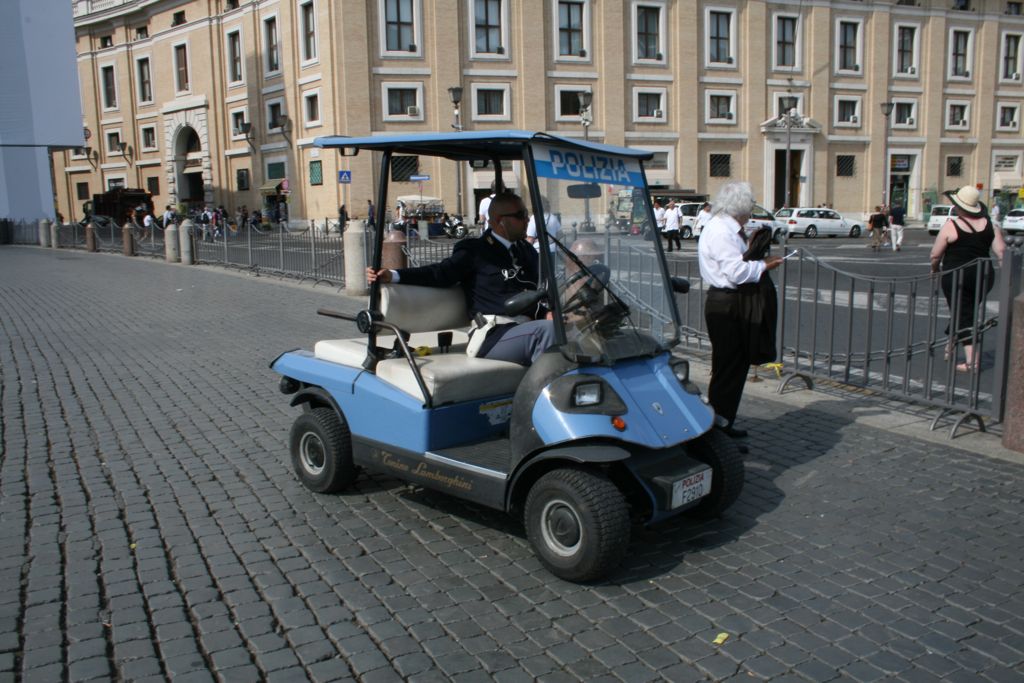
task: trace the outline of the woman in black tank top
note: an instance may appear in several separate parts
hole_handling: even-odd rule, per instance
[[[979,309],[994,284],[994,272],[992,266],[985,262],[993,250],[1000,264],[1006,247],[1000,230],[995,230],[984,206],[979,200],[979,192],[972,186],[965,186],[955,193],[946,192],[954,206],[956,216],[949,219],[942,227],[931,250],[931,272],[945,271],[941,283],[951,314],[956,316],[955,328],[947,345],[947,356],[951,358],[955,342],[964,345],[965,361],[956,366],[957,371],[974,371],[978,369],[978,359],[971,344],[973,331],[976,326],[976,318],[980,322]]]

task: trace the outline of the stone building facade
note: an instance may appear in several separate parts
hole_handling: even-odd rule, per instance
[[[316,136],[451,130],[456,118],[449,88],[462,87],[458,122],[467,130],[523,128],[653,150],[658,154],[647,175],[654,185],[711,195],[726,179],[748,179],[766,207],[781,207],[788,191],[793,205],[829,204],[843,212],[863,213],[885,198],[907,203],[910,215],[922,215],[943,190],[974,182],[1012,202],[1021,186],[1024,26],[1020,3],[1000,0],[486,0],[77,0],[73,2],[87,147],[54,155],[59,209],[77,218],[88,195],[119,185],[151,189],[157,206],[173,203],[258,206],[268,198],[288,197],[292,217],[333,218],[342,202],[359,217],[377,188],[372,154],[345,159],[311,144]],[[453,211],[458,197],[454,162],[404,159],[389,197],[420,193],[442,197]],[[462,212],[471,215],[494,174],[465,168]],[[592,92],[592,124],[581,126],[579,91]],[[512,165],[508,184],[516,187],[522,172]],[[352,184],[339,184],[338,171],[349,171]]]

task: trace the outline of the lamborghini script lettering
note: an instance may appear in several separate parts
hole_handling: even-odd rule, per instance
[[[448,475],[434,469],[421,462],[412,467],[407,463],[384,451],[378,451],[377,455],[382,465],[387,468],[414,477],[418,477],[425,480],[431,481],[446,487],[466,491],[470,491],[474,488],[471,482],[457,475]]]

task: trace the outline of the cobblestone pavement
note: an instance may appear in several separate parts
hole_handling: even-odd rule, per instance
[[[754,400],[742,408],[753,433],[745,493],[724,519],[700,524],[686,520],[636,532],[627,562],[609,581],[587,587],[554,580],[535,561],[518,521],[383,477],[363,478],[354,492],[336,496],[313,495],[300,485],[287,464],[286,436],[294,415],[267,364],[278,352],[343,332],[338,322],[313,315],[318,305],[354,311],[360,305],[327,289],[280,285],[278,281],[114,256],[7,247],[0,250],[0,586],[0,681],[164,680],[535,680],[555,681],[742,680],[1020,680],[1024,674],[1024,467],[864,426],[823,412]]]

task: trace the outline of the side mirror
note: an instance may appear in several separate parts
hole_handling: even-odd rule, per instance
[[[519,315],[528,310],[534,307],[547,297],[547,292],[544,290],[526,290],[515,295],[506,300],[504,304],[506,314],[512,317]]]
[[[685,278],[674,276],[670,278],[672,288],[675,293],[684,294],[689,292],[691,286],[689,281]]]

